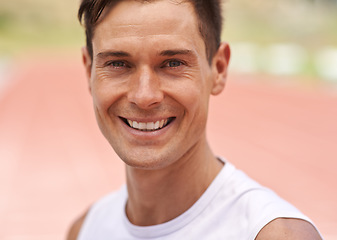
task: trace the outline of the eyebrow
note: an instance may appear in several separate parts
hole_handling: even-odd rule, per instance
[[[160,56],[167,56],[184,55],[194,55],[194,52],[190,50],[186,49],[175,49],[171,50],[165,50],[159,53]]]
[[[169,57],[177,55],[190,55],[194,56],[195,55],[193,51],[186,49],[174,49],[172,50],[166,50],[162,51],[157,55],[162,56],[169,56]],[[132,56],[127,52],[123,51],[104,51],[106,52],[101,52],[96,55],[97,58],[103,59],[109,57],[128,57]]]
[[[107,57],[128,57],[132,56],[128,53],[123,51],[107,51],[105,52],[101,52],[96,55],[97,58],[103,58],[103,59]]]

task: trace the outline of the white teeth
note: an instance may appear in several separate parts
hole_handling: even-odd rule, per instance
[[[153,130],[154,128],[154,123],[153,122],[149,122],[148,124],[147,122],[147,130]]]
[[[145,123],[140,122],[139,124],[138,122],[138,128],[142,130],[146,130],[147,128],[147,124]]]
[[[136,129],[144,131],[152,131],[160,129],[167,125],[168,121],[168,119],[158,121],[154,122],[150,122],[144,123],[146,122],[140,122],[132,121],[127,119],[128,125],[135,129]]]
[[[154,129],[158,129],[160,124],[159,125],[159,121],[157,121],[154,125]]]

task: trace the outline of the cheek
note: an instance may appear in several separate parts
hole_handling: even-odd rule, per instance
[[[92,81],[91,86],[91,94],[93,98],[93,102],[95,107],[101,114],[105,114],[108,110],[111,105],[118,99],[118,93],[115,89],[120,89],[114,85],[111,81],[107,81],[99,79],[97,79]]]
[[[93,88],[92,90],[93,104],[96,120],[101,131],[105,137],[109,137],[105,134],[108,132],[106,128],[107,128],[109,119],[107,111],[109,102],[107,98],[103,97],[101,93]]]
[[[112,118],[110,116],[109,109],[113,103],[114,102],[114,98],[110,91],[107,90],[107,88],[99,84],[93,84],[92,87],[91,92],[93,100],[93,105],[97,123],[102,133],[109,142],[111,143],[112,138],[111,137]]]
[[[205,88],[205,86],[201,86],[197,84],[187,84],[189,85],[182,86],[179,90],[179,99],[176,99],[184,106],[185,110],[185,113],[190,120],[191,121],[197,121],[196,124],[198,124],[202,122],[207,118],[207,114],[208,102],[209,96]]]
[[[108,93],[107,95],[106,89],[105,91],[104,88],[98,88],[97,86],[93,86],[95,87],[92,87],[92,91],[93,103],[96,110],[97,111],[101,112],[108,108],[111,97]]]

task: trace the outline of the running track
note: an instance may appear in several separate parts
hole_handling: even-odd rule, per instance
[[[80,57],[71,55],[62,56],[41,56],[33,58],[23,58],[11,63],[10,86],[0,94],[0,240],[50,240],[63,239],[70,222],[91,203],[104,194],[119,187],[124,181],[123,166],[99,132],[95,122]],[[289,83],[290,79],[279,79],[260,76],[241,76],[231,74],[225,91],[222,95],[212,98],[208,128],[208,136],[215,153],[223,156],[263,184],[274,189],[277,193],[294,204],[313,219],[327,240],[337,240],[337,234],[337,89],[330,86],[309,86]]]

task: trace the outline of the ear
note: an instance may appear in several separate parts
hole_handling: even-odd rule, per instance
[[[90,82],[92,70],[92,60],[87,48],[88,47],[82,47],[82,59],[85,69],[88,82],[89,88],[90,93],[91,91]]]
[[[223,90],[224,89],[227,77],[227,71],[230,58],[230,48],[228,44],[223,42],[224,43],[221,43],[218,49],[218,50],[213,58],[212,62],[213,80],[213,84],[211,92],[212,95],[216,95],[220,94]]]

